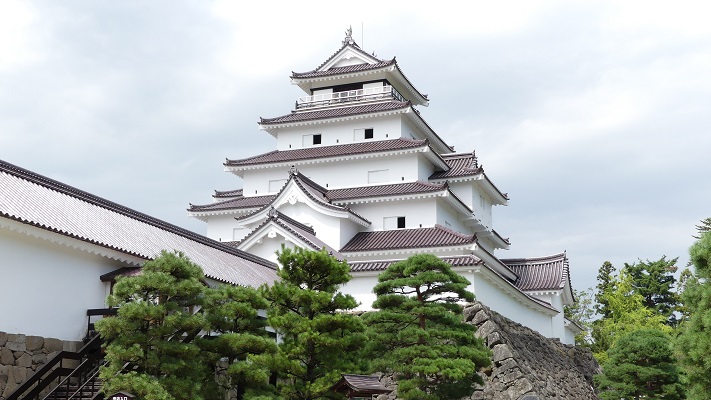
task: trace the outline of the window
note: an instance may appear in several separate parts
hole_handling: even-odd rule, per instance
[[[354,141],[358,141],[366,139],[373,139],[374,137],[374,128],[368,128],[364,129],[354,129]]]
[[[385,169],[387,170],[380,170],[368,171],[368,183],[378,183],[387,182],[389,178],[389,170]]]
[[[365,134],[365,139],[373,139],[374,135],[374,129],[372,128],[367,128],[369,129],[365,129],[364,136]]]
[[[400,229],[404,229],[406,225],[405,224],[406,221],[404,216],[396,216],[394,217],[384,217],[383,222],[383,229],[386,230]]]
[[[303,135],[302,146],[307,147],[313,145],[317,145],[322,143],[322,135],[320,134],[310,134],[308,135]]]

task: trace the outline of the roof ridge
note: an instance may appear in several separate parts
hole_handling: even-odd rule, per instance
[[[241,159],[232,159],[226,158],[226,162],[222,165],[226,166],[230,163],[242,162],[256,158],[262,156],[267,156],[265,155],[276,153],[280,151],[278,150],[273,150],[268,152],[250,157],[245,158]]]
[[[269,268],[276,269],[275,265],[266,259],[238,250],[214,240],[148,215],[63,183],[4,161],[0,159],[0,172],[5,172],[9,174],[55,191],[78,199],[94,205],[123,215],[202,244],[212,247],[243,258]],[[47,229],[49,227],[41,227]]]

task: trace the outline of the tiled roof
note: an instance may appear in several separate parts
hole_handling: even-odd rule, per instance
[[[476,239],[476,235],[465,235],[439,225],[432,228],[398,229],[394,230],[367,232],[361,232],[355,235],[340,251],[344,253],[349,252],[357,252],[381,250],[391,250],[409,248],[425,248],[449,246],[460,246],[474,243]]]
[[[393,390],[387,388],[381,384],[377,376],[372,376],[348,374],[342,374],[342,379],[332,387],[333,390],[339,392],[343,392],[348,389],[354,391],[360,395],[381,394],[391,393]]]
[[[519,280],[515,284],[522,290],[532,291],[541,290],[555,290],[564,289],[566,282],[570,286],[569,266],[566,253],[562,253],[544,257],[534,258],[502,259],[500,260],[519,276]]]
[[[271,262],[155,218],[2,161],[0,161],[0,216],[55,233],[147,260],[155,257],[163,250],[178,250],[183,252],[194,262],[202,267],[206,276],[227,283],[256,286],[276,280],[276,266]]]
[[[285,162],[313,159],[326,158],[359,154],[386,152],[423,147],[427,145],[427,140],[415,140],[400,138],[396,139],[381,141],[371,141],[339,145],[314,147],[299,149],[280,151],[273,151],[249,158],[236,160],[227,160],[224,165],[228,167],[233,166],[243,166]]]
[[[315,70],[301,73],[292,72],[291,79],[304,79],[313,78],[358,72],[378,69],[390,66],[396,63],[395,57],[391,60],[386,60],[371,64],[365,63],[352,65],[341,67],[336,67],[323,71]]]
[[[243,189],[234,189],[236,190],[222,191],[215,190],[215,194],[213,194],[212,198],[228,198],[233,197],[242,196],[243,192]]]
[[[466,154],[443,154],[442,157],[449,166],[449,170],[436,172],[429,177],[429,179],[445,179],[454,177],[475,175],[481,172],[482,170],[478,165],[477,159],[473,153]]]
[[[351,268],[351,272],[382,271],[386,270],[391,265],[402,260],[383,260],[385,261],[376,260],[374,261],[362,261],[348,262]],[[459,256],[439,257],[444,261],[448,263],[453,267],[458,267],[478,265],[483,263],[483,261],[474,255],[463,255]]]
[[[260,208],[274,201],[275,195],[255,196],[244,197],[239,190],[240,194],[236,198],[204,205],[195,205],[191,204],[187,211],[192,212],[203,212],[250,208]]]
[[[331,108],[313,111],[299,112],[293,112],[283,116],[272,118],[260,118],[259,125],[273,125],[287,123],[327,119],[372,113],[402,110],[412,106],[410,102],[388,101],[390,102],[374,103],[356,106],[337,108]]]
[[[325,249],[338,260],[344,260],[343,255],[318,238],[313,228],[303,224],[272,208],[267,219],[239,242],[243,243],[250,238],[258,234],[266,226],[271,223],[275,224],[290,232],[300,238],[303,242],[314,250],[318,250]]]
[[[336,189],[329,190],[327,194],[328,199],[335,201],[350,199],[380,197],[393,196],[415,194],[437,192],[447,189],[447,185],[419,181],[406,183],[371,186]]]

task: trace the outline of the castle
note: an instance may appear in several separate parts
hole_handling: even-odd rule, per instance
[[[347,31],[341,47],[314,70],[291,74],[291,82],[304,91],[291,112],[281,116],[260,119],[259,127],[276,139],[276,150],[246,158],[226,160],[224,170],[242,179],[242,189],[214,192],[214,203],[189,206],[188,214],[207,223],[207,236],[245,252],[273,261],[282,245],[329,251],[333,256],[350,264],[353,278],[342,290],[359,300],[361,309],[369,309],[374,299],[372,292],[379,273],[393,263],[418,253],[432,253],[451,264],[455,271],[468,279],[478,300],[505,316],[550,337],[572,344],[580,327],[564,318],[563,307],[574,302],[566,252],[544,257],[509,259],[500,258],[494,253],[510,248],[510,242],[493,229],[492,208],[508,204],[508,195],[499,190],[479,164],[474,152],[456,153],[422,117],[419,107],[427,107],[430,101],[406,76],[395,59],[381,59],[362,50]]]

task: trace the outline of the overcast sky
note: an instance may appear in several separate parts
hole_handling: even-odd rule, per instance
[[[494,228],[513,243],[510,250],[496,253],[503,258],[547,255],[567,250],[575,289],[594,286],[598,267],[607,259],[618,267],[641,258],[680,257],[679,266],[684,267],[697,221],[711,216],[711,38],[711,3],[629,1],[413,2],[282,2],[190,1],[0,1],[0,159],[197,232],[205,234],[205,223],[186,217],[187,204],[209,204],[213,191],[242,187],[238,178],[222,171],[224,158],[243,158],[273,150],[277,142],[257,126],[258,117],[273,117],[289,113],[301,91],[289,81],[290,72],[310,71],[339,49],[349,24],[358,45],[384,59],[396,56],[401,69],[421,92],[429,94],[430,106],[419,110],[428,122],[458,152],[475,151],[491,180],[511,198],[509,206],[494,208]]]

